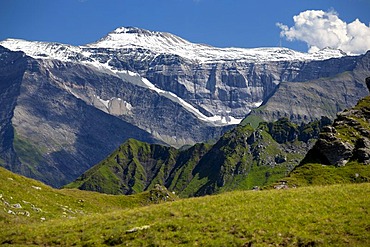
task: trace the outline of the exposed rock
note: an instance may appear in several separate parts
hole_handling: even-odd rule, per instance
[[[356,161],[363,164],[370,164],[370,96],[367,96],[359,101],[357,105],[353,108],[339,113],[336,119],[331,127],[325,127],[320,135],[320,137],[313,148],[307,155],[305,159],[302,163],[315,162],[328,165],[343,166],[350,161]],[[365,82],[369,82],[368,78]]]
[[[276,185],[275,184],[274,189],[278,190],[283,189],[288,189],[289,188],[288,185],[284,184],[279,184],[281,185]]]
[[[345,165],[346,161],[348,161],[348,159],[352,157],[352,153],[354,149],[354,145],[353,144],[336,139],[332,140],[320,139],[317,143],[316,145],[320,147],[320,152],[325,156],[329,163],[329,164],[334,165],[340,166]],[[331,136],[332,137],[331,139],[335,138]]]
[[[16,208],[19,209],[23,207],[18,203],[14,204],[12,204],[11,206],[12,208]]]
[[[126,233],[133,233],[138,231],[145,230],[150,228],[150,225],[143,225],[145,226],[135,227],[126,231]]]
[[[42,181],[57,188],[71,181],[106,157],[118,146],[130,137],[151,143],[165,143],[176,147],[216,139],[233,126],[223,127],[217,125],[228,124],[232,118],[242,119],[252,110],[264,102],[262,107],[252,111],[252,115],[271,121],[284,117],[299,123],[317,119],[324,115],[334,117],[337,112],[353,105],[364,93],[363,76],[369,74],[368,64],[370,53],[359,56],[341,56],[325,60],[305,54],[300,54],[284,48],[267,49],[268,56],[232,56],[214,57],[207,53],[211,47],[202,46],[205,60],[199,60],[196,52],[192,58],[186,54],[178,54],[178,49],[160,45],[158,50],[157,42],[151,43],[154,47],[140,47],[126,46],[114,49],[93,45],[80,47],[34,42],[8,40],[1,43],[11,48],[23,49],[30,57],[21,52],[16,52],[0,47],[0,165],[10,170]],[[135,29],[126,35],[134,35],[167,39],[170,35],[151,36],[153,32]],[[276,137],[281,143],[295,138],[297,134],[289,129],[284,133],[277,133]],[[242,165],[237,165],[236,172],[240,173],[246,168]],[[33,154],[31,159],[27,159],[30,155],[23,153],[24,149]],[[305,140],[309,140],[310,136],[302,135]],[[109,41],[109,34],[102,42]],[[199,47],[191,43],[188,47]],[[302,60],[301,55],[310,57]],[[189,45],[185,40],[182,45]]]
[[[370,59],[370,52],[368,52],[356,61],[346,61],[354,67],[348,69],[349,73],[339,73],[326,78],[311,78],[307,74],[304,81],[297,81],[293,83],[286,82],[280,83],[274,94],[267,100],[266,100],[261,108],[253,109],[249,115],[262,118],[266,121],[272,121],[282,117],[286,117],[290,120],[296,123],[307,122],[313,119],[318,119],[322,116],[326,116],[333,120],[338,112],[356,105],[357,101],[368,94],[366,87],[365,79],[370,73],[369,69]],[[335,60],[330,60],[331,64]]]
[[[370,77],[367,77],[366,80],[366,85],[369,91],[370,91]]]
[[[357,142],[356,143],[356,150],[354,154],[354,155],[360,163],[369,164],[370,164],[370,141],[368,138],[364,137],[363,138],[359,138]]]
[[[252,190],[255,191],[259,191],[260,190],[259,186],[253,186]]]
[[[37,212],[42,212],[42,209],[34,206],[33,204],[31,208],[33,208],[31,209]]]
[[[174,201],[176,197],[175,197],[173,193],[169,192],[165,187],[158,184],[156,184],[153,189],[152,188],[149,192],[149,199],[148,197],[149,202],[154,203],[164,202],[169,201]]]
[[[22,215],[23,216],[30,217],[30,213],[27,211],[21,211],[17,212],[17,215]]]

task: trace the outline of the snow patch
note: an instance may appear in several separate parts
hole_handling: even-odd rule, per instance
[[[110,100],[104,100],[100,98],[100,96],[93,95],[108,109],[109,109],[109,104]]]
[[[262,100],[257,102],[256,102],[252,104],[254,108],[260,107],[262,105],[263,101]]]

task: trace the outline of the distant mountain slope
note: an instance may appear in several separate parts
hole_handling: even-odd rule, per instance
[[[31,58],[20,52],[13,52],[0,47],[0,108],[1,119],[0,138],[0,165],[15,172],[37,179],[57,187],[69,182],[113,151],[119,144],[131,137],[151,142],[158,141],[148,133],[124,121],[87,104],[66,91],[62,83],[43,62]],[[102,73],[80,66],[79,69],[84,71],[86,75],[94,75],[96,80],[102,82],[109,77]],[[56,66],[57,62],[49,62]]]
[[[111,32],[100,40],[94,43],[78,47],[56,43],[34,42],[13,39],[3,40],[0,44],[12,50],[23,50],[27,55],[40,59],[55,59],[65,62],[70,62],[86,64],[109,71],[119,77],[129,77],[135,75],[131,83],[147,88],[161,94],[171,100],[180,103],[185,109],[192,112],[198,118],[211,124],[222,125],[237,124],[253,109],[269,99],[274,94],[280,83],[285,82],[304,82],[318,79],[324,77],[332,77],[347,71],[352,71],[356,63],[363,56],[348,56],[340,50],[324,49],[316,53],[302,53],[284,48],[257,48],[253,49],[231,48],[219,48],[199,44],[195,44],[169,33],[157,32],[131,27],[121,27]],[[355,102],[364,95],[349,95],[349,101],[345,103],[344,107],[352,106],[352,97]],[[359,94],[361,94],[361,85],[364,78],[356,78]],[[105,101],[119,96],[113,92],[104,97]],[[311,118],[305,120],[304,115],[300,116],[306,122],[318,118],[315,113]],[[318,117],[328,115],[327,109],[323,109]],[[150,129],[145,123],[140,123],[140,128]],[[158,133],[159,137],[164,135],[157,127],[154,132]],[[328,105],[335,108],[335,100]],[[169,144],[171,136],[163,140]],[[125,101],[131,105],[135,108],[135,104],[130,101]],[[328,95],[319,95],[318,98],[324,98]],[[188,141],[181,144],[189,144]],[[304,96],[301,100],[306,101]]]
[[[338,183],[361,182],[370,182],[370,95],[359,101],[357,105],[351,109],[339,113],[332,126],[325,127],[320,135],[319,139],[311,150],[307,154],[302,163],[293,170],[288,179],[293,184],[305,185],[308,184],[327,184]],[[370,87],[370,76],[366,81]]]
[[[337,113],[346,109],[354,106],[358,100],[367,95],[366,85],[363,83],[365,79],[370,73],[370,52],[368,52],[356,61],[352,60],[353,68],[344,70],[335,75],[331,74],[324,75],[326,70],[332,69],[331,65],[344,68],[344,63],[335,65],[335,61],[322,62],[318,61],[307,64],[305,70],[313,74],[320,73],[322,77],[312,78],[306,77],[304,81],[290,82],[286,82],[280,83],[275,92],[261,107],[252,110],[248,118],[259,118],[269,122],[280,117],[286,117],[295,122],[307,121],[325,116],[334,119]]]
[[[180,150],[155,144],[149,144],[131,139],[123,144],[106,159],[86,172],[75,181],[65,187],[70,188],[76,188],[114,194],[131,194],[141,192],[152,188],[156,184],[163,184],[170,190],[184,197],[205,195],[233,189],[250,189],[255,186],[260,186],[269,184],[284,176],[298,164],[319,134],[321,128],[331,121],[327,119],[304,125],[298,126],[285,119],[272,123],[264,123],[254,130],[250,125],[240,126],[224,134],[215,145],[203,144],[197,144],[185,150]]]

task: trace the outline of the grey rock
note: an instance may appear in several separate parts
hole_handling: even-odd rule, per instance
[[[12,204],[11,207],[14,208],[18,208],[19,209],[23,207],[18,203],[15,204]]]
[[[370,73],[369,67],[370,61],[370,51],[354,60],[350,58],[332,59],[320,62],[323,67],[329,70],[329,66],[333,66],[341,64],[344,66],[348,63],[347,72],[335,74],[335,72],[328,77],[323,78],[306,75],[306,80],[303,80],[305,73],[309,73],[310,70],[305,71],[304,69],[300,71],[301,75],[299,82],[295,77],[290,81],[285,81],[279,84],[275,91],[264,103],[262,109],[254,109],[249,115],[261,117],[266,121],[272,121],[285,116],[295,123],[308,122],[314,119],[318,119],[322,116],[326,116],[333,120],[336,118],[336,114],[348,108],[354,107],[358,100],[364,97],[369,93],[366,87],[365,79]],[[318,64],[319,62],[312,62]]]
[[[360,100],[358,104],[354,108],[345,111],[338,114],[336,119],[331,127],[325,127],[321,133],[319,139],[314,146],[308,153],[302,164],[313,162],[327,165],[342,166],[346,165],[350,161],[355,161],[364,164],[370,164],[370,130],[368,125],[370,117],[370,97],[368,96]]]

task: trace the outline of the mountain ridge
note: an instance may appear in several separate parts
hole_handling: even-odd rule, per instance
[[[328,118],[308,124],[299,126],[292,123],[287,119],[281,119],[273,123],[262,123],[256,130],[249,125],[239,126],[227,132],[213,145],[202,143],[197,144],[185,150],[181,150],[154,144],[150,144],[130,139],[123,144],[104,160],[80,176],[77,180],[66,186],[66,188],[76,188],[114,194],[130,194],[139,193],[152,188],[157,184],[164,185],[170,190],[183,197],[198,196],[236,189],[251,189],[255,186],[267,185],[284,176],[298,164],[318,136],[321,129],[331,122]]]
[[[332,58],[337,58],[348,55],[340,50],[332,49],[328,47],[321,50],[315,53],[307,53],[299,52],[286,48],[277,47],[255,48],[220,48],[207,45],[193,43],[173,34],[165,32],[153,31],[135,27],[119,27],[109,33],[104,37],[97,41],[89,44],[76,46],[54,42],[28,41],[20,39],[7,39],[0,42],[0,44],[12,50],[22,49],[30,56],[43,58],[46,55],[39,55],[31,50],[39,51],[40,49],[31,48],[38,45],[44,48],[45,54],[54,58],[60,59],[57,54],[52,52],[59,46],[77,53],[88,55],[89,48],[106,48],[117,49],[138,47],[150,50],[158,54],[166,53],[181,56],[190,60],[194,59],[200,62],[206,62],[210,63],[223,60],[239,60],[251,62],[256,62],[296,60],[324,60]],[[190,54],[184,54],[185,51]]]

